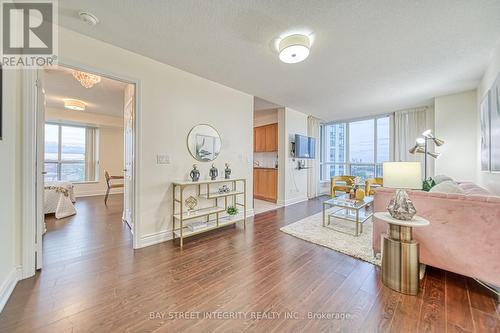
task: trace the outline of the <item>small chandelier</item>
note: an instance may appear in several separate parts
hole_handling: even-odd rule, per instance
[[[86,88],[92,88],[93,86],[101,81],[101,77],[97,75],[90,74],[85,72],[77,71],[73,71],[73,77],[80,82],[81,85]]]

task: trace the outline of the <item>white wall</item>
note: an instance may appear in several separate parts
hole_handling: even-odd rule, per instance
[[[20,77],[18,71],[3,69],[2,93],[3,99],[3,128],[2,139],[0,142],[0,156],[1,160],[0,167],[0,279],[0,311],[2,310],[16,283],[18,278],[16,268],[20,255],[17,251],[19,247],[17,239],[19,232],[20,212],[19,208],[20,196],[20,189],[21,185],[19,176],[20,170],[18,167],[20,158],[18,137],[19,137],[20,111]]]
[[[284,123],[284,130],[280,133],[279,144],[282,148],[284,153],[280,156],[279,171],[280,175],[279,190],[282,194],[277,204],[287,205],[307,200],[307,170],[297,170],[297,159],[292,158],[290,154],[291,148],[291,141],[293,143],[295,134],[307,135],[307,115],[289,108],[279,110],[278,118]]]
[[[436,148],[441,153],[441,157],[435,161],[435,175],[444,174],[449,176],[458,181],[466,181],[477,182],[477,145],[476,141],[477,135],[478,112],[477,111],[477,94],[476,90],[472,90],[456,94],[438,97],[435,98],[434,116],[435,118],[435,135],[446,142],[443,146]]]
[[[48,108],[45,113],[45,117],[46,121],[69,123],[94,126],[98,128],[98,133],[99,171],[97,181],[82,183],[74,183],[75,196],[79,197],[83,196],[104,195],[106,189],[104,171],[107,170],[112,175],[123,175],[123,158],[124,154],[123,149],[123,118],[110,116],[99,114],[92,114],[78,111],[64,110]],[[123,188],[112,189],[110,193],[123,193]]]
[[[499,43],[492,55],[490,63],[482,79],[477,91],[477,114],[479,115],[479,105],[495,81],[500,72],[500,44]],[[479,116],[478,118],[476,124],[477,135],[476,139],[477,155],[476,162],[477,160],[477,177],[479,185],[483,186],[496,195],[500,195],[500,173],[480,172],[480,129]]]
[[[245,177],[248,181],[248,207],[252,207],[253,116],[253,96],[249,95],[158,62],[151,59],[87,37],[60,27],[59,33],[60,37],[59,46],[60,59],[87,65],[92,68],[140,80],[140,108],[140,145],[138,149],[140,164],[140,187],[138,191],[140,202],[140,218],[139,235],[144,244],[150,244],[171,238],[172,216],[172,194],[171,181],[178,179],[186,179],[194,162],[186,147],[186,138],[190,129],[198,123],[209,123],[218,130],[222,139],[222,150],[214,165],[221,170],[226,162],[230,162],[234,177]],[[156,157],[157,153],[167,153],[170,157],[171,163],[167,165],[156,165]],[[202,178],[206,178],[211,164],[196,162],[200,167]]]

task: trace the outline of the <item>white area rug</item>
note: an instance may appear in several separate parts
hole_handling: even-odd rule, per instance
[[[331,217],[331,225],[324,227],[322,225],[322,213],[318,213],[294,223],[281,228],[280,230],[295,237],[323,246],[379,266],[381,265],[380,259],[373,256],[372,243],[372,221],[370,217],[363,225],[363,232],[358,237],[354,236],[355,228],[355,223],[353,222]],[[326,212],[330,213],[333,211],[329,210]],[[342,232],[334,230],[333,229],[341,230]]]

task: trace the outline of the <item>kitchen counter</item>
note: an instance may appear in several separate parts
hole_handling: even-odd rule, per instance
[[[273,170],[277,170],[277,168],[273,167],[254,167],[254,169],[266,169],[270,170],[268,169]]]

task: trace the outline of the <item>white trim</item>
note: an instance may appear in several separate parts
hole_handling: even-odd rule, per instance
[[[284,201],[282,200],[278,200],[277,204],[283,207],[306,201],[310,200],[306,197],[308,196],[303,196],[305,197],[301,197],[289,199]]]
[[[23,125],[23,147],[22,151],[23,159],[21,185],[22,183],[22,265],[23,269],[22,274],[23,279],[35,275],[35,254],[36,224],[37,220],[36,215],[36,133],[36,113],[34,109],[36,105],[35,100],[36,96],[35,92],[36,70],[22,70],[22,95]]]
[[[0,286],[0,313],[1,313],[3,309],[11,295],[17,283],[19,278],[18,277],[19,272],[17,268],[12,268],[12,269],[7,276]]]
[[[75,192],[75,198],[87,197],[96,196],[104,196],[105,194],[105,190],[91,190],[89,191],[85,191]],[[120,189],[112,189],[108,195],[123,194],[123,188],[118,188]]]
[[[172,234],[172,230],[165,230],[145,235],[140,239],[140,248],[146,247],[154,245],[171,240],[173,236]]]
[[[74,185],[78,185],[93,184],[98,184],[101,182],[98,180],[94,180],[96,181],[84,181],[74,182],[70,182]]]
[[[173,238],[171,229],[167,230],[165,230],[145,235],[140,239],[140,248],[151,246],[171,240]],[[254,216],[254,211],[253,209],[249,209],[248,211],[247,209],[247,223],[249,222],[248,219],[249,218]]]

